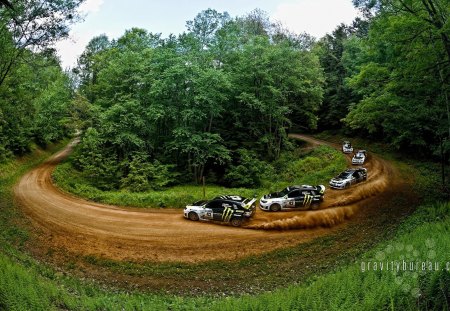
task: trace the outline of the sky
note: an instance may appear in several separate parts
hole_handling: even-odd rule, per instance
[[[233,17],[245,15],[257,8],[264,10],[273,21],[280,21],[285,27],[294,32],[299,33],[305,32],[319,38],[332,31],[338,24],[343,23],[349,24],[358,14],[357,10],[353,7],[351,0],[238,0],[132,0],[125,1],[120,0],[87,0],[79,7],[80,13],[84,16],[84,20],[72,26],[69,39],[57,43],[56,47],[64,68],[74,67],[78,58],[87,44],[92,38],[101,34],[105,34],[111,39],[115,39],[123,35],[125,31],[134,27],[142,28],[154,33],[162,33],[162,37],[167,37],[172,33],[177,35],[185,31],[186,21],[193,20],[198,13],[209,8],[214,9],[219,12],[227,12]]]

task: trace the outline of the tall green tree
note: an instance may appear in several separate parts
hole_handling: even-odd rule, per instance
[[[27,56],[26,50],[42,51],[56,42],[61,39],[68,36],[69,29],[70,25],[78,20],[78,14],[76,10],[84,0],[69,0],[59,1],[37,0],[18,0],[11,4],[13,8],[7,7],[0,7],[0,49],[0,83],[0,87],[11,70]]]
[[[443,169],[450,146],[450,118],[448,96],[449,87],[450,61],[448,45],[448,18],[450,11],[447,1],[435,0],[390,0],[357,3],[369,10],[375,8],[376,15],[372,19],[368,40],[363,41],[366,62],[360,66],[358,71],[349,82],[352,87],[363,99],[355,104],[346,119],[347,124],[352,128],[361,130],[373,135],[386,138],[399,148],[413,150],[417,153],[428,154],[433,151],[442,157]],[[443,170],[443,183],[445,186],[445,174]]]

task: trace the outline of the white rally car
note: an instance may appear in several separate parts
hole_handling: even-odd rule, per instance
[[[345,153],[351,153],[353,152],[353,148],[350,142],[348,141],[344,141],[342,147],[342,151]]]
[[[299,186],[289,186],[281,191],[265,195],[260,200],[260,209],[266,211],[272,211],[274,212],[282,210],[297,210],[316,209],[323,200],[325,190],[325,186],[321,185],[316,186],[304,185]]]
[[[352,160],[352,164],[357,165],[362,165],[366,161],[367,155],[367,154],[366,150],[358,150],[354,156],[353,156]]]

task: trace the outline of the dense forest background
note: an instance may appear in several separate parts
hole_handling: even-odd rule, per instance
[[[204,175],[210,181],[235,186],[258,185],[258,175],[271,170],[270,163],[292,147],[286,135],[291,131],[341,130],[346,134],[384,141],[403,152],[441,160],[443,169],[448,161],[450,146],[450,114],[449,101],[450,47],[449,4],[447,0],[353,0],[363,14],[350,25],[340,25],[331,33],[320,39],[315,39],[306,34],[295,34],[269,19],[264,12],[256,10],[243,17],[233,17],[208,8],[186,23],[185,33],[164,38],[159,34],[136,28],[126,31],[122,37],[112,40],[103,35],[92,39],[79,59],[77,68],[65,73],[51,44],[67,35],[70,24],[77,21],[76,9],[81,1],[42,1],[21,0],[0,8],[0,155],[1,159],[28,152],[33,144],[44,145],[61,139],[77,130],[81,131],[81,142],[73,161],[75,167],[101,189],[125,189],[143,191],[183,182],[199,182]]]

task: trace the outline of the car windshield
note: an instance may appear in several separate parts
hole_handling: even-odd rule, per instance
[[[355,155],[354,158],[359,159],[363,158],[363,156],[361,155]]]
[[[210,201],[206,200],[199,200],[201,201],[197,201],[192,204],[194,206],[202,206]]]
[[[289,187],[286,188],[279,192],[277,194],[278,197],[283,197],[289,193],[290,191]]]
[[[352,173],[353,172],[342,172],[337,178],[345,179],[351,177]]]

